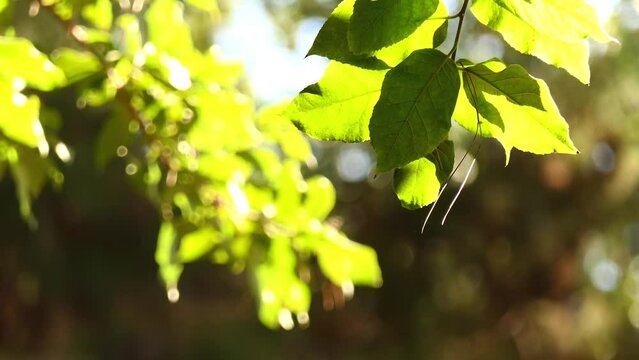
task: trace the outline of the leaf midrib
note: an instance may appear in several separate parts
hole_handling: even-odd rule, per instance
[[[464,70],[474,75],[484,82],[486,83],[501,93],[514,103],[521,106],[529,106],[524,104],[523,104],[514,98],[508,93],[504,90],[503,90],[492,82],[491,83],[488,79],[481,75],[471,70],[471,68],[464,68]],[[512,79],[516,79],[514,76]],[[523,94],[525,93],[521,93],[519,94]],[[533,94],[535,93],[530,93]]]
[[[420,91],[420,92],[411,106],[411,107],[404,118],[402,122],[400,131],[398,131],[393,142],[393,148],[397,144],[397,140],[401,137],[399,135],[401,131],[407,123],[410,123],[409,119],[414,110],[416,110],[417,104],[420,100],[425,94],[427,89],[430,85],[433,80],[436,76],[439,73],[446,63],[449,57],[444,57],[443,60],[439,66],[436,71],[433,72],[431,76],[427,81]],[[417,110],[418,117],[423,121],[423,119]],[[414,146],[414,140],[413,142],[413,148]]]

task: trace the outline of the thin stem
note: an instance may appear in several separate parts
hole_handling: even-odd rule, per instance
[[[476,158],[473,158],[473,159],[469,168],[456,194],[449,206],[441,222],[441,225],[444,225],[446,219],[449,214],[467,182],[476,162]]]
[[[469,2],[469,0],[464,0],[464,1],[459,12],[454,16],[459,18],[457,29],[453,46],[450,55],[453,60],[455,60],[456,55],[461,33],[463,23],[465,15]]]
[[[421,229],[421,233],[423,234],[427,223],[432,214],[434,209],[442,195],[448,184],[449,183],[444,183],[444,184],[440,190],[437,197],[434,202],[429,211],[424,221]]]
[[[450,204],[448,209],[445,214],[440,225],[444,225],[447,217],[452,209],[453,206],[457,200],[463,189],[475,164],[478,155],[481,148],[482,142],[480,141],[470,166],[462,182],[458,191]],[[479,111],[477,105],[477,93],[472,78],[465,72],[467,71],[462,63],[463,75],[467,78],[471,86],[471,93],[474,106],[476,110],[477,124],[475,135],[476,139],[477,133],[481,134],[481,121],[479,115]],[[465,155],[469,154],[467,151]]]

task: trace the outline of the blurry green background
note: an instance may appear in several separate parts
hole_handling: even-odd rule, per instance
[[[585,87],[564,72],[512,51],[496,36],[469,20],[464,27],[460,56],[476,61],[502,55],[507,63],[520,63],[547,82],[569,125],[580,156],[536,156],[515,151],[507,168],[501,147],[493,140],[484,140],[474,173],[444,226],[438,224],[455,192],[456,184],[443,197],[423,235],[419,232],[427,210],[410,212],[401,208],[393,193],[388,174],[371,177],[373,154],[368,146],[331,143],[313,143],[320,170],[335,182],[339,199],[335,214],[343,221],[343,230],[353,239],[373,246],[377,250],[385,284],[379,289],[356,288],[354,298],[344,304],[331,288],[314,289],[310,328],[271,332],[258,322],[255,302],[247,278],[229,273],[228,268],[203,262],[187,266],[181,280],[181,299],[176,305],[168,302],[153,258],[159,221],[153,206],[128,181],[123,162],[114,161],[104,171],[95,167],[93,151],[105,115],[96,109],[76,109],[74,88],[44,96],[45,103],[63,110],[64,124],[59,136],[67,143],[76,144],[74,161],[61,169],[65,175],[65,187],[56,191],[49,185],[33,206],[40,226],[33,232],[20,217],[13,182],[5,176],[0,186],[0,358],[205,358],[228,359],[639,359],[639,0],[596,2],[610,32],[620,40],[622,46],[592,44],[592,84]],[[260,104],[282,101],[321,76],[326,61],[303,57],[317,31],[336,3],[328,0],[237,0],[224,3],[224,19],[211,35],[196,20],[192,23],[196,37],[212,36],[225,55],[245,62],[248,82]],[[38,46],[54,46],[56,39],[44,23],[38,29],[24,28]],[[461,155],[472,139],[460,129],[455,135]],[[453,14],[457,1],[447,1]]]

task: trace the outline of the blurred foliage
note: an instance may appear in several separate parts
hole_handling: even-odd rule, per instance
[[[327,220],[335,203],[335,190],[328,178],[305,171],[315,160],[308,142],[281,113],[281,106],[256,110],[250,96],[241,91],[242,64],[224,61],[215,45],[200,50],[193,41],[185,12],[206,13],[213,22],[220,17],[220,11],[214,2],[165,0],[123,2],[115,3],[109,0],[83,1],[48,0],[31,2],[27,11],[32,23],[52,21],[60,33],[62,44],[48,50],[50,56],[38,50],[25,34],[7,24],[6,36],[0,37],[0,100],[5,111],[0,123],[2,159],[10,167],[23,215],[35,229],[37,220],[31,211],[31,203],[41,193],[47,176],[62,184],[63,176],[59,169],[72,161],[77,144],[60,141],[57,130],[67,121],[66,116],[57,115],[55,127],[45,121],[45,116],[63,111],[39,102],[46,92],[78,93],[76,104],[77,109],[96,108],[105,114],[94,148],[96,166],[103,168],[118,157],[124,160],[123,169],[134,187],[144,192],[157,209],[162,219],[155,256],[170,302],[179,300],[178,282],[185,264],[202,259],[226,265],[235,273],[245,272],[254,280],[259,307],[259,318],[269,327],[293,328],[293,314],[304,327],[309,323],[310,282],[330,281],[338,286],[351,287],[355,284],[380,286],[381,276],[375,252],[366,246],[354,243]],[[310,276],[315,257],[324,276]],[[5,10],[21,14],[20,2]]]
[[[43,159],[37,142],[29,147],[3,133],[0,190],[0,348],[0,358],[236,358],[375,359],[404,358],[467,359],[635,359],[639,354],[638,321],[639,191],[639,70],[636,65],[639,48],[637,1],[622,1],[608,29],[624,45],[593,46],[591,86],[587,87],[537,61],[506,49],[504,62],[523,64],[534,76],[546,79],[582,154],[575,157],[550,156],[538,158],[515,151],[505,169],[503,150],[487,139],[477,157],[476,178],[469,181],[444,227],[429,222],[423,237],[418,232],[425,213],[405,211],[389,189],[391,180],[386,173],[369,179],[346,172],[362,166],[352,160],[373,157],[368,146],[312,143],[318,166],[316,172],[333,179],[335,193],[325,187],[326,179],[311,173],[302,158],[281,159],[305,139],[280,141],[296,131],[285,122],[263,121],[278,112],[274,107],[248,119],[270,145],[249,155],[238,151],[240,166],[253,166],[255,173],[238,186],[248,197],[262,188],[266,177],[291,185],[296,162],[304,177],[308,190],[299,201],[316,204],[307,216],[322,217],[336,195],[336,207],[323,235],[332,239],[313,250],[318,254],[346,243],[338,228],[377,249],[385,286],[374,291],[363,289],[345,306],[353,284],[338,284],[340,267],[322,276],[320,269],[341,256],[307,259],[308,241],[303,235],[293,249],[282,234],[224,240],[217,224],[190,225],[186,214],[199,214],[197,197],[187,191],[174,193],[162,208],[169,166],[159,161],[159,172],[149,168],[150,140],[109,83],[138,67],[132,54],[125,55],[124,45],[150,50],[125,39],[125,29],[134,17],[145,35],[146,20],[138,12],[119,20],[119,4],[114,3],[112,44],[99,41],[91,45],[106,55],[116,43],[120,58],[105,58],[111,66],[128,57],[109,77],[99,58],[69,37],[64,26],[44,7],[31,19],[29,1],[10,1],[0,16],[5,36],[27,38],[65,74],[66,81],[51,91],[11,82],[8,91],[39,99],[39,119],[50,154]],[[272,299],[270,292],[252,292],[247,289],[270,289],[274,297],[287,292],[287,286],[267,286],[274,276],[287,278],[288,290],[302,295],[289,300],[281,319],[308,320],[292,313],[310,296],[311,328],[284,333],[265,330],[255,316],[255,298]],[[180,280],[180,303],[169,305],[158,283],[154,256],[159,229],[174,245],[168,269],[206,252],[205,258],[230,265],[212,268],[205,260],[186,265]],[[306,14],[328,16],[334,4],[306,0],[297,2],[267,1],[276,22],[288,30]],[[157,97],[177,98],[193,111],[192,121],[175,125],[191,134],[200,117],[197,106],[169,83],[169,64],[154,63],[152,54],[141,68],[159,82]],[[169,156],[185,162],[188,158],[164,130],[175,102],[166,98],[159,109],[146,109],[143,119],[152,118],[156,133],[172,151]],[[214,77],[222,93],[250,95],[237,67],[219,59],[222,69]],[[460,47],[479,51],[490,46],[490,35],[469,21]],[[220,2],[219,16],[185,6],[186,22],[204,18],[216,24],[232,8]],[[156,97],[138,92],[145,80],[130,78],[124,87],[143,98],[143,103],[132,103],[139,112]],[[192,26],[195,47],[209,56],[209,34]],[[259,259],[246,256],[244,278],[227,270],[241,271],[240,252],[259,244]],[[472,140],[459,129],[452,132],[458,155]],[[20,217],[20,206],[39,223],[32,231]],[[192,89],[205,83],[194,76],[196,64],[183,65],[188,70]],[[277,162],[281,177],[262,174],[263,165]],[[98,29],[82,11],[73,18],[88,29]],[[227,206],[238,212],[229,187],[223,187]],[[308,268],[290,271],[291,249],[298,264],[307,263]],[[348,241],[344,256],[361,247]],[[208,178],[219,176],[215,167],[199,166],[210,171]],[[310,288],[297,293],[299,283],[291,273]],[[269,309],[260,307],[260,318],[269,319]],[[369,258],[369,248],[352,259]],[[214,142],[233,143],[233,139],[217,137]],[[167,208],[174,215],[170,222],[163,217]],[[218,160],[197,156],[201,164]],[[189,171],[181,161],[179,174]],[[182,236],[178,244],[170,233]],[[271,257],[283,259],[276,266]]]

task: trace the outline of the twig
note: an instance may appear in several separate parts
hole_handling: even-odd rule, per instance
[[[469,2],[469,0],[464,0],[464,1],[459,12],[455,15],[453,16],[459,18],[457,29],[453,46],[450,55],[451,59],[455,60],[458,45],[460,38],[463,23],[465,15]]]

